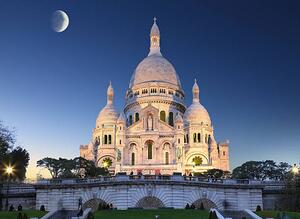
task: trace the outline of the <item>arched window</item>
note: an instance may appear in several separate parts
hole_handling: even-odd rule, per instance
[[[180,144],[180,138],[178,138],[178,144]]]
[[[121,138],[119,141],[119,142],[121,146]]]
[[[112,144],[112,136],[110,135],[108,135],[108,144]]]
[[[186,139],[186,135],[184,135],[184,143],[187,143]]]
[[[165,152],[165,164],[169,164],[169,152]]]
[[[194,144],[195,142],[196,144],[197,137],[195,132],[193,135]]]
[[[166,122],[166,115],[165,111],[161,111],[160,114],[160,120]]]
[[[197,137],[199,138],[197,139],[200,144],[201,140],[201,134],[199,132]]]
[[[205,138],[205,143],[209,142],[208,141],[208,138],[206,133]]]
[[[189,136],[190,135],[186,134],[186,142],[189,143]]]
[[[132,125],[133,121],[132,115],[130,115],[129,118],[129,125]]]
[[[135,122],[139,121],[139,113],[135,113]]]
[[[174,125],[173,112],[169,112],[169,125],[172,126]]]
[[[108,140],[107,142],[107,135],[104,135],[104,144],[107,144]]]
[[[131,165],[135,165],[135,153],[132,153],[131,156]]]
[[[147,145],[148,155],[148,159],[152,159],[152,142],[148,142]]]

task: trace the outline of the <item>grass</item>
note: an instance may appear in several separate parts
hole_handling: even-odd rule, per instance
[[[19,212],[17,211],[10,212],[8,211],[0,211],[0,219],[16,219]],[[25,214],[29,217],[27,218],[34,217],[41,218],[43,216],[48,212],[44,212],[32,210],[25,210],[21,212],[22,214],[27,213]]]
[[[283,212],[285,211],[257,211],[259,212],[254,212],[258,215],[263,218],[277,218],[278,213]],[[292,219],[300,219],[300,212],[284,212]]]
[[[108,219],[106,218],[113,219],[155,219],[155,215],[159,215],[161,219],[208,219],[209,213],[208,211],[195,210],[173,209],[169,209],[149,210],[135,209],[133,210],[128,210],[120,211],[122,210],[115,211],[117,210],[109,211],[110,210],[102,211],[98,211],[94,213],[95,217],[95,219]]]

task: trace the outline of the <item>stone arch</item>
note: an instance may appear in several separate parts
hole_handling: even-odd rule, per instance
[[[198,156],[199,156],[204,159],[202,160],[204,161],[203,164],[207,164],[209,163],[208,159],[205,155],[198,152],[194,152],[194,153],[187,154],[186,158],[186,162],[184,163],[189,164],[193,163],[192,162],[193,157]]]
[[[106,203],[114,205],[114,207],[116,207],[118,206],[115,206],[113,197],[112,198],[111,192],[105,189],[100,189],[97,191],[91,191],[91,190],[83,192],[81,198],[82,196],[82,200],[83,206],[88,202],[95,199],[99,201],[98,205],[99,204],[101,200]],[[94,201],[90,203],[95,203],[95,201]]]
[[[152,196],[150,197],[155,197],[161,201],[162,201],[163,205],[167,207],[171,206],[172,205],[172,201],[164,189],[159,189],[152,185],[147,185],[145,186],[139,187],[131,196],[131,206],[137,206],[137,204],[139,201],[145,197]]]
[[[205,198],[201,198],[192,203],[194,205],[196,209],[198,209],[202,208],[201,205],[202,205],[205,210],[210,210],[212,208],[217,208],[217,206],[214,202],[209,199]]]
[[[196,201],[200,200],[200,203],[199,203],[201,206],[201,200],[206,200],[205,202],[209,208],[213,202],[213,207],[222,210],[224,206],[223,205],[223,201],[217,193],[216,191],[212,191],[205,189],[201,188],[197,190],[190,190],[185,197],[185,199],[186,203],[193,204],[193,203],[198,204],[198,202]]]
[[[155,209],[165,207],[165,206],[162,201],[158,198],[153,196],[147,196],[142,198],[137,202],[136,206],[137,208],[150,209]]]
[[[100,205],[101,206],[107,206],[108,204],[108,203],[101,199],[97,198],[92,198],[94,199],[91,199],[85,202],[82,207],[83,211],[88,208],[91,208],[93,212],[97,211]]]
[[[106,154],[102,156],[97,160],[97,165],[100,166],[102,166],[102,160],[108,157],[109,158],[112,160],[112,166],[114,166],[115,158],[116,157],[109,154]]]

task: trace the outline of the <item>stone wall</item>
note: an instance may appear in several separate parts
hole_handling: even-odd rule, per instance
[[[125,175],[100,180],[96,181],[88,180],[84,182],[62,181],[54,183],[49,181],[40,183],[36,185],[36,208],[39,209],[41,205],[45,205],[46,210],[53,210],[62,208],[69,209],[77,209],[80,198],[83,204],[93,199],[96,199],[104,202],[110,204],[119,209],[125,209],[139,207],[139,201],[146,197],[152,197],[160,201],[164,207],[184,208],[187,203],[191,204],[196,202],[208,200],[212,202],[218,209],[237,210],[250,209],[255,210],[257,205],[263,206],[262,194],[263,186],[256,184],[249,184],[241,183],[232,180],[229,182],[218,181],[214,182],[199,181],[198,178],[190,177],[173,176],[168,179],[162,180],[158,178],[142,179],[131,179]]]
[[[34,209],[36,205],[36,193],[35,188],[32,184],[22,183],[13,183],[9,184],[3,184],[2,190],[0,192],[2,195],[2,204],[3,210],[5,207],[7,197],[8,199],[9,206],[12,204],[16,209],[19,204],[21,204],[24,210],[25,209]]]

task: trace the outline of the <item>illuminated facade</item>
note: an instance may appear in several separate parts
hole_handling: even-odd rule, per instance
[[[229,170],[229,142],[219,143],[215,141],[212,123],[207,110],[201,105],[199,96],[200,90],[196,81],[192,89],[193,102],[187,109],[184,100],[185,95],[181,85],[179,77],[173,66],[160,52],[160,32],[155,19],[150,34],[150,50],[148,56],[139,63],[132,76],[126,95],[126,103],[124,109],[119,113],[113,104],[114,91],[111,83],[107,90],[107,104],[100,112],[92,136],[92,141],[87,145],[80,145],[80,156],[95,161],[98,166],[109,167],[110,171],[115,173],[119,172],[151,174],[171,174],[175,171],[188,174],[192,172],[202,172],[214,168]]]

